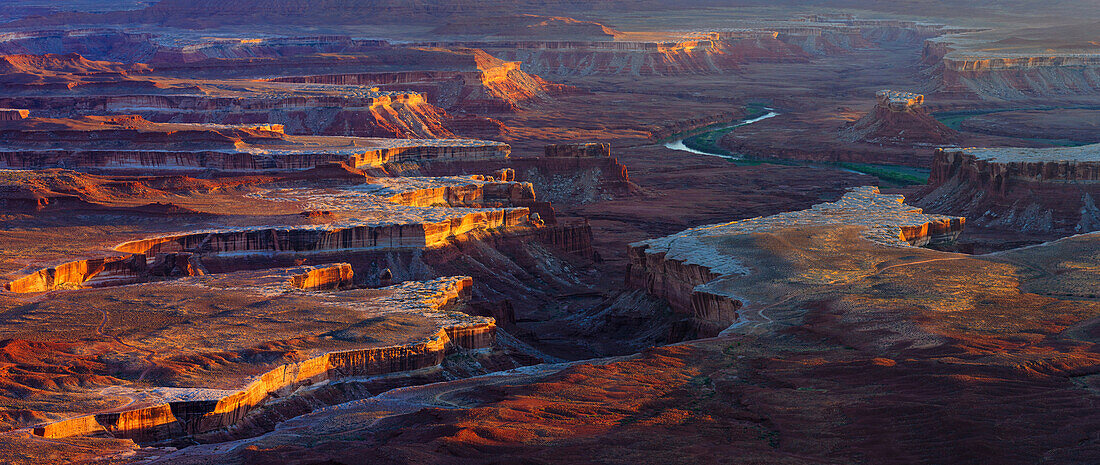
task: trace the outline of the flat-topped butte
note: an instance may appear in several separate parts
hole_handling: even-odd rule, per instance
[[[889,90],[881,90],[876,93],[876,97],[880,105],[885,106],[895,111],[903,111],[922,106],[924,102],[924,95],[909,92]]]

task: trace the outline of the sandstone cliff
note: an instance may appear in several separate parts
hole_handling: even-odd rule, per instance
[[[562,86],[552,84],[538,77],[521,70],[519,62],[504,62],[486,56],[477,58],[475,69],[450,71],[414,71],[294,76],[275,78],[273,82],[313,83],[322,84],[371,86],[398,91],[414,91],[428,95],[432,104],[446,109],[481,113],[512,112],[524,107],[530,107],[568,89]]]
[[[1100,196],[1100,144],[1080,147],[1043,149],[940,149],[936,151],[928,186],[916,195],[916,204],[927,208],[966,216],[976,225],[1027,232],[1071,234],[1100,230],[1100,210],[1095,203]]]
[[[934,91],[945,97],[993,101],[1045,100],[1057,100],[1093,97],[1100,93],[1100,79],[1096,76],[1100,68],[1100,55],[1093,53],[1076,53],[1051,49],[1043,51],[1037,50],[1001,51],[997,44],[989,44],[998,51],[970,50],[968,46],[953,43],[948,39],[939,39],[926,42],[923,52],[922,62],[927,66],[927,72],[935,78]],[[1055,44],[1062,39],[1050,39]]]
[[[149,442],[232,427],[259,406],[320,382],[414,370],[439,364],[446,353],[459,349],[481,349],[493,345],[495,324],[491,318],[471,316],[445,310],[469,299],[472,282],[469,277],[453,277],[424,282],[409,282],[380,290],[371,301],[354,304],[387,308],[391,312],[414,312],[436,320],[439,329],[424,340],[412,340],[405,344],[328,352],[299,362],[281,365],[252,377],[248,383],[236,391],[202,390],[183,399],[165,398],[146,407],[77,417],[34,428],[34,435],[55,438],[92,434],[105,431],[114,437],[129,438],[139,442]],[[276,286],[310,287],[330,279],[317,279],[329,271],[335,272],[334,278],[350,271],[346,263],[332,266],[287,270],[280,274],[291,275],[291,283],[281,282],[278,276],[250,273],[211,278],[195,278],[197,282],[221,287],[246,285],[261,288]]]
[[[674,310],[691,316],[696,332],[702,336],[714,336],[739,319],[739,310],[744,304],[744,298],[737,295],[730,286],[741,276],[763,272],[741,257],[731,256],[727,248],[750,236],[773,234],[782,231],[818,228],[857,228],[865,240],[889,247],[909,247],[954,241],[963,228],[964,218],[925,214],[921,209],[907,206],[901,196],[880,194],[876,187],[865,187],[851,190],[837,202],[814,205],[811,209],[694,228],[671,236],[630,244],[627,284],[667,300]]]
[[[342,137],[315,137],[286,135],[284,126],[268,124],[232,125],[170,123],[152,123],[138,115],[105,117],[91,116],[77,119],[33,118],[6,122],[0,129],[0,140],[8,144],[0,152],[0,168],[38,169],[56,167],[116,170],[171,170],[282,171],[307,169],[334,162],[345,162],[354,167],[379,166],[388,163],[409,163],[463,159],[490,159],[507,157],[511,148],[504,143],[461,139],[393,139]]]
[[[721,39],[709,36],[692,37],[677,41],[658,42],[604,41],[540,41],[444,42],[420,44],[426,46],[465,47],[483,49],[497,57],[521,63],[524,71],[544,76],[633,75],[722,74],[736,69],[742,64],[754,62],[801,62],[810,59],[802,49],[778,40],[773,32],[750,36]]]

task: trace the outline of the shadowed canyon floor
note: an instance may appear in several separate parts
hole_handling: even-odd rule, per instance
[[[342,464],[749,463],[778,464],[1100,463],[1100,217],[1095,129],[1100,105],[1100,15],[1091,1],[768,1],[607,2],[221,1],[96,2],[65,0],[0,6],[0,463]]]

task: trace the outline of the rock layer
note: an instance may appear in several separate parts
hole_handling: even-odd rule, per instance
[[[243,419],[246,414],[268,401],[288,395],[303,387],[327,381],[413,370],[440,364],[445,353],[457,349],[481,349],[492,345],[495,325],[491,318],[469,316],[462,314],[443,316],[439,312],[469,298],[472,280],[466,277],[440,279],[425,283],[411,282],[383,289],[382,300],[369,305],[404,307],[428,314],[439,314],[441,329],[426,340],[401,345],[330,352],[300,362],[282,365],[257,376],[242,389],[227,395],[207,399],[174,401],[133,410],[83,416],[34,428],[34,433],[42,437],[55,438],[90,434],[105,431],[115,437],[128,438],[141,442],[155,441],[185,434],[196,434],[229,427]],[[301,270],[289,270],[295,288],[302,276],[301,284],[311,284],[319,271],[351,272],[346,263],[330,267],[309,269],[306,275],[297,274]],[[264,287],[264,278],[258,281],[245,278],[252,285]],[[213,281],[238,280],[243,278],[229,276]]]
[[[71,119],[36,118],[9,122],[0,129],[0,167],[26,169],[61,167],[123,171],[138,168],[145,174],[150,170],[190,170],[261,171],[300,170],[336,162],[344,162],[354,167],[380,166],[386,163],[408,163],[462,159],[487,159],[508,157],[509,145],[496,142],[456,139],[389,139],[287,135],[281,125],[232,125],[164,123],[152,123],[139,116],[112,116]]]
[[[959,137],[958,133],[938,121],[923,108],[924,96],[920,94],[888,90],[882,90],[876,93],[876,104],[872,111],[839,131],[841,138],[851,141],[898,145],[919,143],[928,144],[947,144],[957,141]]]
[[[925,214],[921,209],[907,206],[902,196],[880,194],[876,187],[866,187],[852,190],[837,202],[814,205],[811,209],[694,228],[675,235],[630,244],[627,284],[667,300],[675,311],[691,315],[699,335],[715,335],[736,321],[744,299],[731,293],[727,283],[754,272],[754,264],[742,262],[742,258],[731,256],[725,252],[725,244],[746,236],[773,233],[777,231],[819,227],[826,228],[855,227],[861,229],[864,237],[883,246],[908,247],[951,242],[957,238],[965,222],[964,218]]]
[[[936,151],[928,186],[917,195],[917,204],[929,208],[968,216],[975,225],[1035,233],[1076,234],[1100,229],[1100,211],[1095,202],[1100,196],[1100,144],[1079,147],[1043,149],[998,148],[994,149],[940,149]]]

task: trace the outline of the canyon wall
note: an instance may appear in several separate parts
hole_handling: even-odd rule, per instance
[[[922,62],[935,80],[933,90],[943,98],[973,99],[991,101],[1044,99],[1071,99],[1100,96],[1100,55],[1093,53],[1069,54],[1056,52],[1014,53],[975,52],[958,50],[959,46],[940,40],[929,40],[925,45],[922,54]]]
[[[192,435],[230,427],[242,420],[248,413],[269,401],[287,396],[298,390],[321,382],[407,371],[438,365],[446,354],[459,349],[466,350],[487,348],[493,344],[496,325],[492,318],[463,316],[457,319],[441,321],[441,329],[426,340],[399,345],[330,352],[299,362],[280,365],[255,377],[247,386],[228,395],[200,400],[172,401],[137,409],[75,417],[34,428],[34,434],[48,439],[108,432],[112,437],[133,439],[139,442],[147,442],[185,435]],[[419,305],[427,312],[439,312],[471,298],[472,279],[468,277],[451,277],[422,283],[412,282],[390,287],[395,294],[388,297],[397,305]],[[345,270],[344,265],[325,269]]]
[[[609,155],[609,148],[602,148],[602,144],[597,144],[594,149],[597,156],[586,156],[584,148],[578,153],[575,148],[549,149],[554,153],[564,155],[486,160],[476,162],[454,161],[430,163],[423,163],[413,167],[387,166],[388,171],[392,173],[403,172],[407,175],[421,175],[444,176],[504,169],[511,169],[515,180],[519,182],[530,183],[538,194],[540,200],[571,205],[589,203],[598,199],[608,199],[635,195],[641,189],[630,180],[627,167],[616,158]],[[571,147],[576,144],[562,144],[563,147]],[[545,213],[538,211],[545,219]]]
[[[146,256],[140,253],[125,256],[87,259],[74,261],[43,269],[5,284],[7,290],[18,293],[35,292],[42,292],[57,289],[109,286],[140,282],[147,278]]]
[[[11,121],[24,119],[29,116],[29,110],[23,109],[4,108],[0,108],[0,121]]]
[[[468,47],[482,49],[500,58],[521,63],[524,71],[543,76],[634,75],[720,74],[736,69],[743,64],[751,62],[787,61],[802,62],[808,60],[808,55],[800,48],[780,41],[769,33],[748,38],[717,40],[707,37],[671,42],[589,41],[526,41],[425,43],[420,45],[429,46]]]
[[[627,286],[643,290],[667,301],[674,311],[688,315],[691,319],[694,332],[701,337],[714,336],[738,320],[739,312],[746,302],[738,295],[737,280],[755,272],[756,265],[743,257],[733,255],[727,244],[739,236],[744,239],[761,234],[777,234],[782,231],[795,229],[861,227],[863,238],[881,246],[910,247],[953,242],[957,238],[965,222],[964,218],[925,214],[921,209],[907,206],[901,196],[880,194],[876,187],[864,187],[852,190],[836,202],[815,205],[810,209],[693,228],[672,236],[632,243],[628,252]]]
[[[484,228],[492,229],[516,227],[529,222],[530,211],[526,208],[510,208],[508,209],[475,211],[446,220],[404,224],[388,224],[302,229],[267,228],[189,233],[126,242],[116,247],[118,252],[153,254],[157,253],[186,252],[207,254],[287,252],[292,253],[361,249],[423,248],[445,244],[449,238],[462,235],[474,230]]]
[[[511,151],[505,143],[487,143],[460,145],[413,145],[373,149],[331,150],[320,148],[315,151],[300,150],[292,152],[258,152],[207,150],[134,150],[122,149],[108,150],[86,149],[0,149],[0,168],[27,169],[63,168],[74,169],[134,170],[180,170],[265,171],[303,170],[336,162],[346,162],[354,167],[379,166],[388,163],[414,163],[424,161],[466,160],[506,158]]]
[[[334,289],[353,284],[353,273],[351,265],[346,263],[339,263],[327,266],[319,266],[309,267],[293,274],[289,280],[289,284],[295,288],[307,290]]]
[[[418,93],[367,92],[368,96],[335,95],[326,97],[306,95],[262,98],[214,97],[208,95],[166,94],[51,96],[33,95],[0,97],[0,105],[19,105],[34,109],[40,117],[67,117],[109,114],[135,114],[154,122],[234,124],[280,124],[291,134],[435,139],[452,137],[454,133],[445,127],[453,117],[443,110],[429,103]],[[348,90],[349,95],[361,92]]]
[[[610,143],[580,143],[578,144],[561,144],[547,145],[544,149],[544,153],[546,157],[569,157],[588,158],[611,157]]]
[[[278,77],[270,81],[281,82],[368,86],[397,91],[413,91],[426,95],[430,103],[446,109],[480,113],[513,112],[521,108],[535,105],[551,96],[568,90],[565,86],[555,85],[521,70],[519,62],[498,62],[480,63],[471,71],[416,71],[351,73]]]
[[[916,204],[929,209],[968,216],[974,224],[988,227],[1039,233],[1074,234],[1100,230],[1100,210],[1095,202],[1100,196],[1100,144],[1080,147],[1047,149],[938,149],[934,156],[929,184],[915,196]]]

